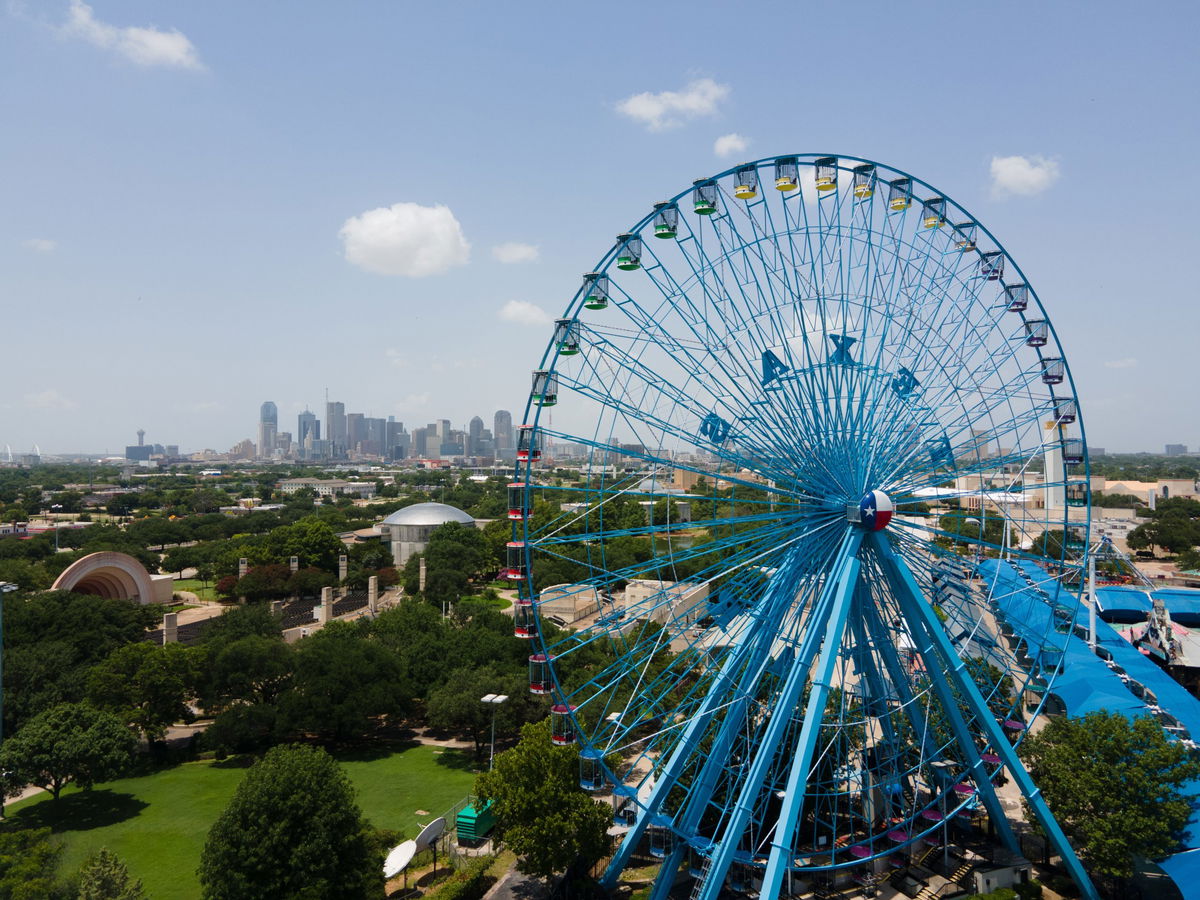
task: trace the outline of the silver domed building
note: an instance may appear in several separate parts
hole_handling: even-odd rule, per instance
[[[435,529],[449,522],[456,522],[473,527],[476,521],[467,513],[457,508],[442,503],[424,502],[403,508],[389,515],[380,525],[381,539],[390,547],[394,563],[398,567],[403,566],[411,556],[421,553],[425,550],[430,536]]]

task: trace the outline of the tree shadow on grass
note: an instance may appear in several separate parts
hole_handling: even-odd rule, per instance
[[[473,754],[456,749],[448,748],[435,757],[437,765],[461,771],[475,771],[480,767]]]
[[[8,824],[21,828],[35,828],[48,827],[56,833],[72,831],[85,831],[108,826],[136,817],[148,806],[146,802],[129,793],[117,792],[110,789],[103,789],[73,793],[61,797],[56,801],[51,798],[25,807],[7,819]]]

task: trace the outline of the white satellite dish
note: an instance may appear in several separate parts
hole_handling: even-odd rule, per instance
[[[393,878],[408,866],[417,852],[416,842],[412,840],[407,840],[393,848],[388,855],[384,864],[384,872],[385,878]]]
[[[418,852],[432,846],[437,839],[441,836],[445,829],[446,822],[444,817],[439,817],[425,826],[415,840],[415,845]]]

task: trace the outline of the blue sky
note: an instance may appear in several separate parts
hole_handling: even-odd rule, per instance
[[[253,433],[260,402],[276,400],[284,429],[306,403],[319,413],[326,389],[350,409],[416,423],[520,409],[552,318],[566,306],[584,273],[653,202],[739,160],[796,152],[846,153],[879,160],[928,180],[964,205],[1003,241],[1049,309],[1076,378],[1091,443],[1114,450],[1200,444],[1200,395],[1194,370],[1200,311],[1191,261],[1198,247],[1190,169],[1200,146],[1196,4],[1034,3],[617,3],[197,2],[10,0],[0,19],[0,290],[6,375],[0,393],[0,449],[119,450],[143,427],[151,441],[223,449]]]

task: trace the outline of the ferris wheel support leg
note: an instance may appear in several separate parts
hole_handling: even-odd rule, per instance
[[[982,760],[974,738],[959,708],[962,699],[955,694],[947,680],[948,674],[962,692],[960,672],[964,664],[945,638],[941,623],[936,620],[932,628],[925,619],[924,610],[934,615],[907,567],[895,553],[887,541],[879,540],[876,545],[881,551],[887,577],[910,629],[911,636],[955,739],[956,744],[963,755],[990,819],[1006,847],[1015,854],[1020,854],[1020,847]],[[980,727],[986,729],[988,723],[995,725],[994,716],[984,702],[981,710],[967,699],[968,710],[980,723]],[[939,653],[939,635],[950,649],[950,657]]]
[[[984,729],[995,753],[1000,756],[1005,767],[1013,778],[1082,894],[1089,900],[1098,900],[1099,895],[1062,830],[1053,816],[1040,792],[1009,742],[974,682],[965,671],[965,666],[942,630],[932,609],[924,600],[917,584],[906,564],[897,556],[887,540],[874,534],[876,548],[894,576],[894,584],[908,619],[921,622],[937,651],[946,661],[947,673],[969,708]],[[984,775],[984,783],[990,787],[990,780]]]
[[[729,751],[745,720],[746,711],[751,701],[751,694],[740,691],[738,699],[732,703],[682,810],[676,821],[676,829],[686,834],[694,830],[703,816],[721,775],[727,768]],[[675,847],[660,869],[651,891],[650,900],[664,900],[673,885],[675,875],[686,849],[681,843]],[[820,631],[815,628],[806,629],[798,652],[792,666],[803,673],[807,673],[819,648]],[[826,621],[830,614],[831,592],[824,589],[810,612],[809,621]],[[777,635],[776,630],[763,630],[768,646],[773,646]],[[769,653],[757,662],[760,666],[769,664]],[[839,558],[850,550],[845,543],[839,552]],[[759,683],[761,671],[749,683]]]
[[[849,534],[823,592],[829,598],[830,608],[802,727],[797,741],[781,808],[774,830],[774,838],[760,896],[772,900],[778,896],[784,873],[791,865],[792,839],[807,789],[808,776],[821,723],[823,719],[835,666],[838,659],[861,566],[857,555],[864,533],[856,530]],[[715,900],[720,891],[742,833],[748,823],[769,766],[774,759],[807,680],[812,657],[799,654],[793,664],[775,705],[758,753],[743,785],[721,841],[714,846],[710,867],[697,900]]]
[[[794,584],[792,574],[800,558],[794,551],[782,564],[772,592],[764,600],[764,620],[760,626],[746,632],[736,650],[729,654],[709,689],[701,705],[686,726],[672,755],[663,768],[635,822],[618,847],[601,880],[601,886],[611,891],[645,833],[646,828],[697,748],[714,711],[734,689],[743,670],[750,670],[755,675],[747,683],[757,683],[762,674],[757,670],[767,661],[784,615],[791,606],[795,596],[780,596],[779,592]],[[729,709],[717,739],[726,752],[721,754],[712,752],[709,759],[721,762],[712,772],[713,783],[725,761],[729,742],[738,730],[750,698],[746,696]]]

